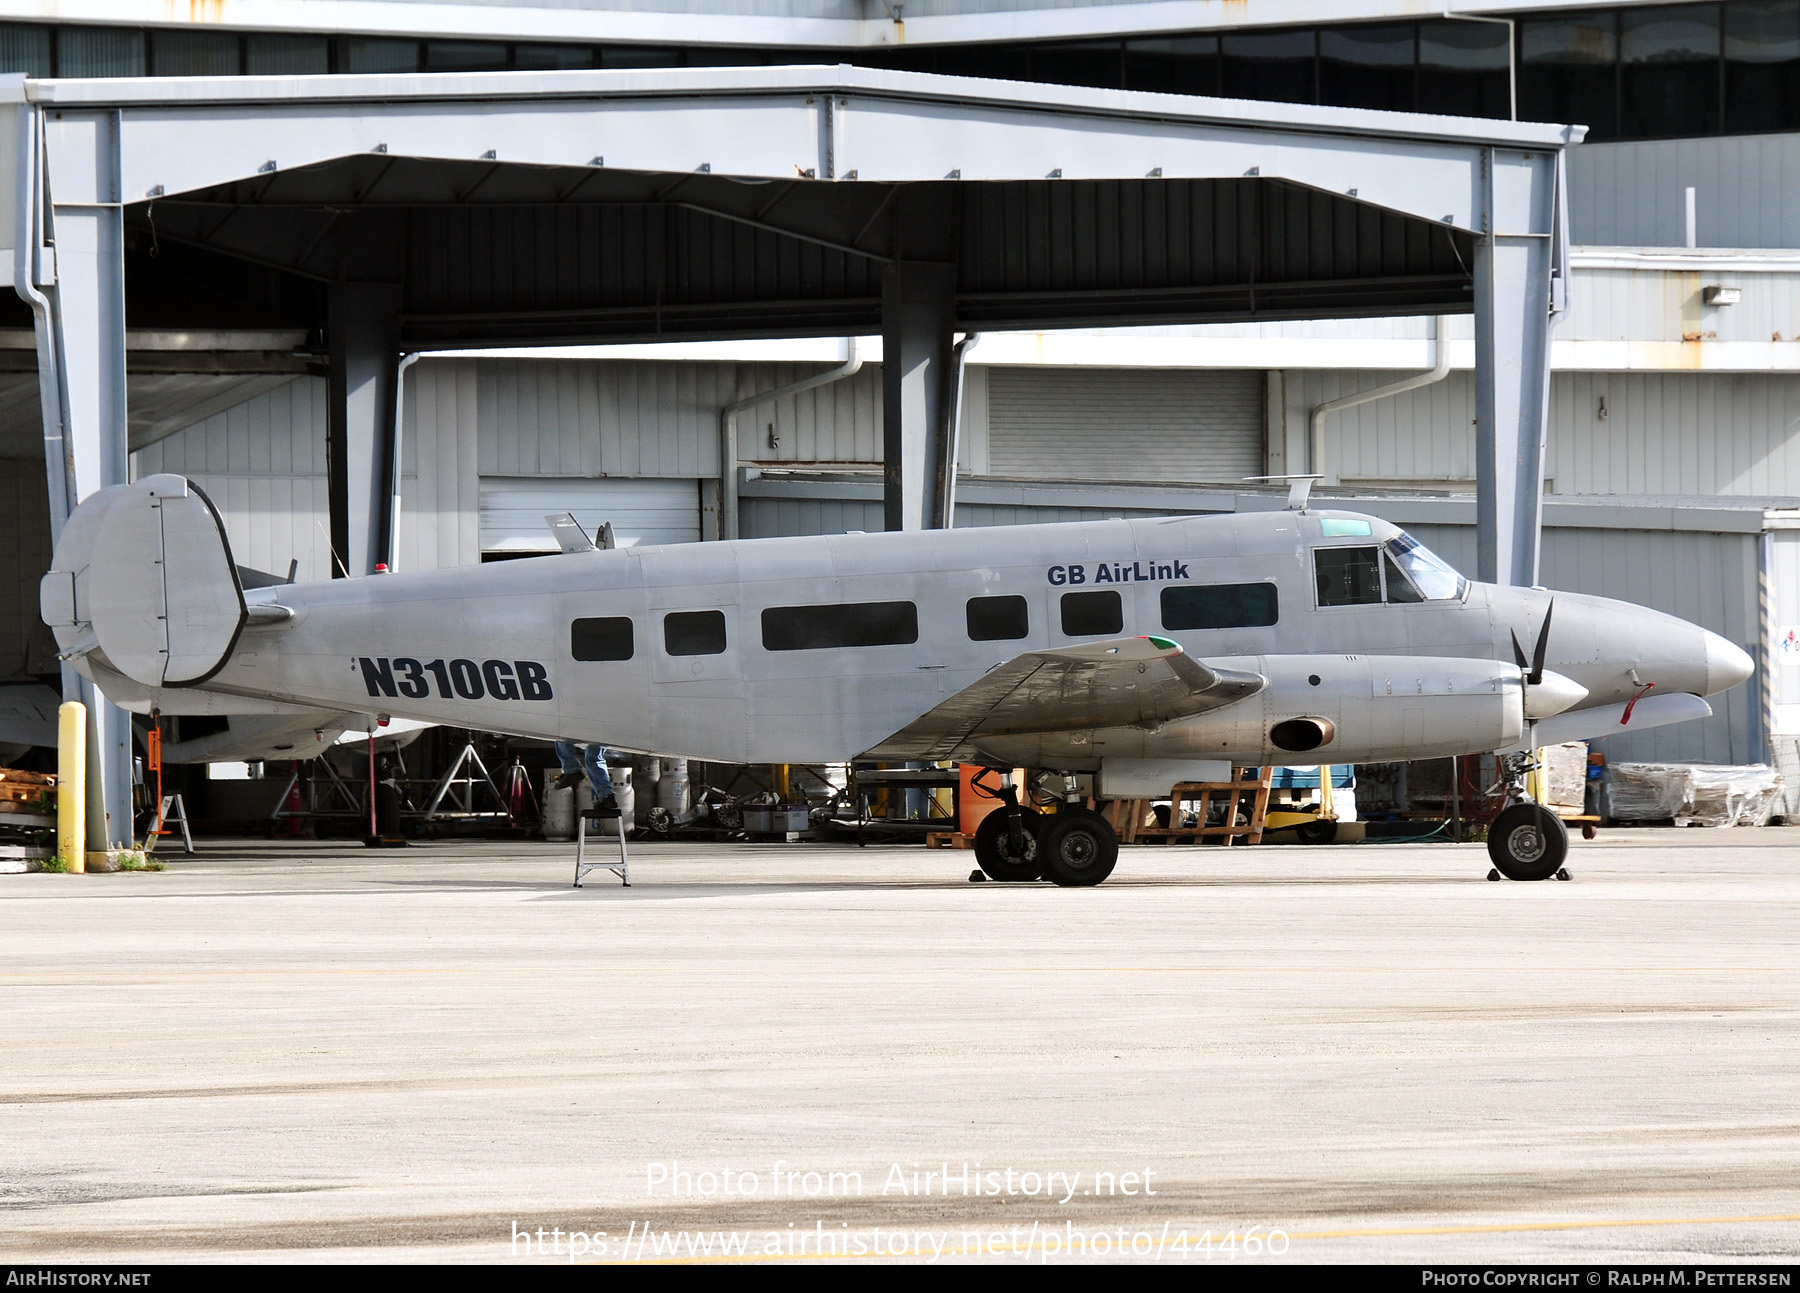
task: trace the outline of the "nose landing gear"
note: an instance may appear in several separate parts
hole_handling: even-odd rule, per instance
[[[1508,878],[1517,881],[1536,881],[1549,879],[1562,869],[1568,846],[1567,828],[1556,815],[1540,804],[1528,802],[1513,804],[1501,812],[1489,829],[1488,848],[1495,869]]]
[[[1514,881],[1537,881],[1568,878],[1563,866],[1568,847],[1568,830],[1556,813],[1526,797],[1525,776],[1538,765],[1530,753],[1519,753],[1503,758],[1502,780],[1509,802],[1490,826],[1487,845],[1494,868],[1489,880],[1503,876]]]

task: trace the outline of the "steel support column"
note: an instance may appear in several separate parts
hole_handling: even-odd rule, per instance
[[[1530,587],[1538,582],[1543,468],[1549,412],[1552,275],[1561,230],[1555,188],[1556,154],[1488,149],[1483,168],[1481,228],[1474,264],[1478,577],[1485,581]]]
[[[902,261],[883,270],[884,523],[888,531],[940,528],[951,431],[950,420],[955,404],[953,339],[956,277],[955,265],[933,262]]]
[[[329,489],[334,576],[364,576],[387,558],[392,525],[392,487],[397,444],[395,420],[400,347],[401,287],[392,283],[340,282],[331,288],[329,335],[330,346]]]
[[[39,111],[25,104],[16,110],[14,144],[18,183],[12,220],[15,288],[34,310],[52,536],[54,542],[74,505],[102,488],[129,480],[126,386],[125,298],[118,114],[112,111],[58,113],[47,122]],[[65,663],[62,671],[64,697],[81,700],[88,709],[87,838],[92,850],[129,848],[134,836],[131,796],[132,736],[129,715],[106,700],[96,687]]]

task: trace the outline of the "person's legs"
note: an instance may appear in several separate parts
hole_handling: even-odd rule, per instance
[[[562,775],[556,780],[556,788],[567,789],[579,784],[583,771],[583,763],[579,745],[575,742],[558,740],[554,746]]]
[[[599,741],[586,743],[584,754],[584,763],[595,803],[599,804],[608,798],[614,796],[615,792],[606,763],[606,749]]]

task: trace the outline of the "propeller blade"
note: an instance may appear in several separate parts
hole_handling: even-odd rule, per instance
[[[1515,631],[1511,635],[1513,649],[1517,666],[1520,670],[1522,675],[1529,673],[1528,660]]]
[[[1553,599],[1547,608],[1546,613],[1534,651],[1530,680],[1534,686],[1542,682],[1554,604]]]

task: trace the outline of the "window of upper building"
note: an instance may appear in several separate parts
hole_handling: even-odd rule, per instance
[[[158,76],[234,76],[243,73],[240,37],[232,33],[209,31],[156,31],[149,42],[151,74]]]
[[[1622,11],[1620,18],[1622,136],[1643,138],[1716,133],[1720,125],[1720,13],[1718,4],[1693,4]]]
[[[1319,34],[1319,78],[1320,102],[1327,105],[1410,111],[1416,104],[1416,26],[1407,23],[1378,26],[1322,29]]]
[[[1601,11],[1519,21],[1518,91],[1521,117],[1528,120],[1581,123],[1589,126],[1588,140],[1611,139],[1618,134],[1617,89],[1618,36],[1616,11]]]
[[[54,68],[51,29],[47,27],[18,24],[0,24],[0,73],[22,73],[29,76],[43,78],[52,77]]]
[[[302,35],[253,35],[245,38],[245,71],[251,75],[301,75],[329,73],[330,69],[330,42],[325,36]]]
[[[1507,24],[1425,17],[1412,21],[995,44],[841,49],[761,48],[345,36],[329,34],[261,35],[86,25],[0,24],[0,71],[66,77],[185,75],[454,72],[499,69],[714,66],[834,62],[997,79],[1505,118],[1511,109]],[[1800,129],[1800,0],[1726,0],[1532,13],[1515,19],[1517,114],[1521,119],[1586,124],[1589,139],[1685,137]]]
[[[1732,134],[1800,129],[1800,0],[1741,0],[1725,6],[1723,14],[1724,102],[1724,129]]]

